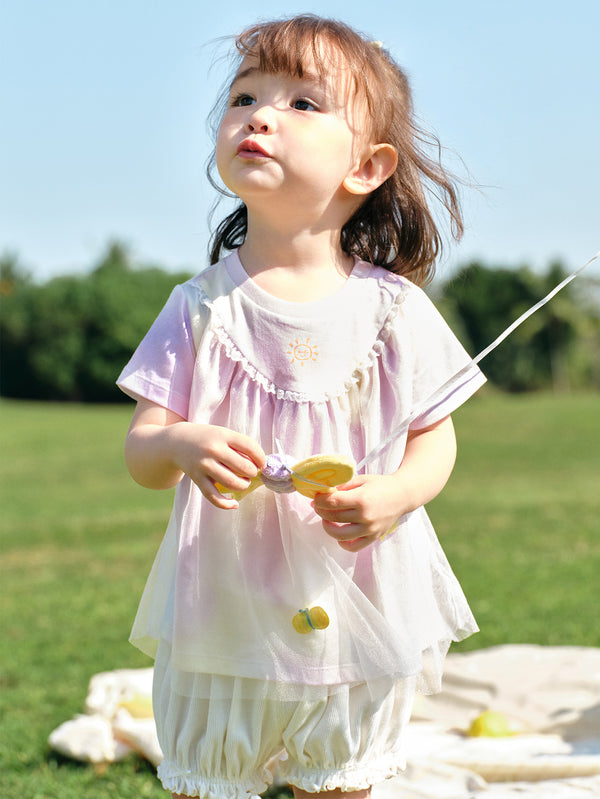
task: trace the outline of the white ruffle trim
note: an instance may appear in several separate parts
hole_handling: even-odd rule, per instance
[[[209,779],[190,770],[183,770],[174,763],[163,759],[158,767],[157,774],[164,788],[172,793],[193,797],[202,797],[202,799],[257,799],[272,783],[273,775],[267,768],[263,769],[263,773],[255,775],[255,778],[244,781],[232,781],[220,779]]]
[[[299,403],[312,402],[327,402],[344,395],[359,382],[365,373],[373,367],[385,349],[385,345],[392,332],[395,320],[405,296],[403,284],[395,283],[396,290],[393,302],[385,318],[382,326],[369,352],[348,378],[335,391],[323,392],[316,395],[284,389],[277,386],[252,363],[231,338],[226,328],[212,302],[201,286],[197,286],[200,302],[210,310],[212,318],[211,330],[224,350],[227,358],[239,364],[252,380],[258,384],[267,393],[275,395],[277,399]],[[389,282],[386,276],[385,283]]]
[[[336,771],[314,770],[305,770],[300,767],[292,768],[288,771],[283,763],[281,770],[281,776],[294,786],[311,793],[340,789],[345,792],[363,790],[394,777],[403,772],[407,766],[403,754],[393,752],[366,766],[353,768],[350,766]]]
[[[406,766],[405,758],[399,753],[389,753],[383,758],[367,766],[352,768],[351,766],[335,771],[319,769],[306,770],[299,765],[286,770],[284,761],[281,766],[280,776],[294,786],[310,793],[340,789],[345,792],[363,790],[394,777],[403,772]],[[164,759],[159,766],[157,772],[164,788],[173,793],[204,799],[257,799],[272,783],[274,775],[266,768],[253,779],[234,781],[219,779],[208,779],[189,770],[183,771],[175,764]]]

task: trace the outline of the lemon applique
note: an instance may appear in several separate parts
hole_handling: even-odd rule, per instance
[[[318,606],[301,610],[293,617],[292,622],[294,628],[298,633],[305,634],[309,633],[315,630],[323,630],[329,626],[329,617],[323,608]]]

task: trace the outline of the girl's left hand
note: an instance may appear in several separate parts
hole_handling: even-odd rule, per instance
[[[342,548],[350,552],[356,552],[370,545],[387,533],[399,517],[411,509],[404,504],[398,476],[394,475],[357,475],[349,482],[340,486],[331,494],[317,494],[312,504],[315,511],[323,520],[322,524],[326,533],[335,539]]]

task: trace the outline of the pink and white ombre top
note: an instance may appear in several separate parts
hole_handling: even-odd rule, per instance
[[[423,507],[401,518],[393,534],[356,554],[346,552],[325,533],[307,498],[297,493],[276,494],[263,486],[241,500],[239,510],[220,510],[211,505],[186,476],[176,488],[173,513],[144,592],[132,632],[132,642],[153,657],[161,638],[171,646],[174,667],[187,674],[237,676],[259,681],[266,693],[290,695],[306,686],[331,693],[344,683],[417,676],[420,691],[438,691],[443,658],[451,641],[465,637],[478,629]],[[282,450],[297,461],[319,453],[340,453],[358,462],[470,359],[425,294],[406,279],[359,261],[338,293],[311,303],[284,302],[263,291],[247,276],[236,252],[176,289],[119,378],[119,387],[134,398],[145,397],[193,422],[228,427],[256,439],[268,454]],[[474,365],[460,383],[413,421],[412,429],[423,428],[447,416],[482,385],[484,377]],[[291,623],[298,610],[315,606],[324,608],[331,622],[327,628],[300,635]],[[367,468],[372,473],[391,473],[401,464],[407,434],[397,437]]]

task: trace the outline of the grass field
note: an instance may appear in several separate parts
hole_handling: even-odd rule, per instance
[[[0,466],[1,546],[0,578],[2,633],[0,640],[0,795],[5,799],[128,799],[165,796],[149,766],[135,757],[105,769],[71,763],[47,751],[46,738],[54,727],[82,710],[90,675],[108,669],[151,665],[126,640],[143,584],[167,520],[172,494],[146,491],[129,480],[122,459],[122,444],[131,410],[129,406],[97,407],[2,402],[0,406],[2,461]],[[506,397],[489,393],[473,399],[454,416],[459,438],[459,460],[449,486],[429,508],[438,534],[470,600],[483,632],[460,645],[463,650],[510,642],[599,646],[600,560],[600,395],[594,394],[556,398],[545,395]]]

